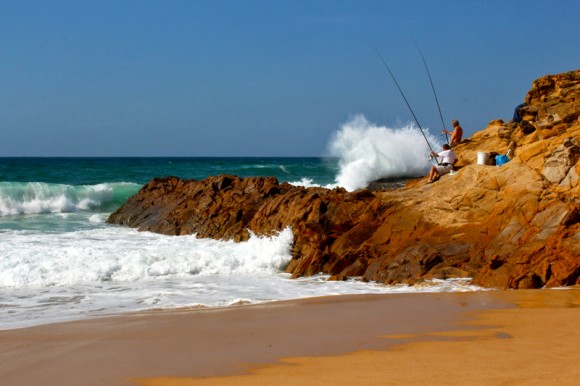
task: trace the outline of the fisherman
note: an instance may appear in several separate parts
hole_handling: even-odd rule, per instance
[[[429,175],[429,184],[439,179],[439,177],[448,173],[454,170],[454,165],[458,159],[455,153],[451,148],[449,144],[442,145],[443,151],[437,153],[433,151],[431,152],[434,157],[442,157],[441,162],[437,165],[431,167]]]
[[[453,120],[452,124],[454,128],[453,132],[450,132],[446,130],[442,130],[442,133],[451,135],[450,144],[450,146],[455,146],[455,145],[460,143],[462,139],[463,131],[462,127],[459,124],[458,120]]]
[[[522,103],[515,107],[512,121],[513,122],[517,123],[522,122],[523,115],[521,111],[521,109],[527,106],[527,104],[526,103]]]

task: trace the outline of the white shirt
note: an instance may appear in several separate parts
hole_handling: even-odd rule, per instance
[[[450,149],[451,150],[444,150],[438,153],[437,153],[440,158],[441,156],[441,162],[439,163],[443,164],[447,163],[452,164],[457,160],[457,157],[455,153]]]

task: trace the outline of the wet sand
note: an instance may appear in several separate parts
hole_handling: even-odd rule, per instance
[[[470,293],[377,295],[328,297],[221,309],[154,312],[57,324],[0,332],[0,385],[138,385],[153,386],[250,384],[255,385],[290,384],[475,384],[527,384],[576,384],[580,378],[580,354],[577,349],[580,342],[580,289],[564,290],[493,291]]]

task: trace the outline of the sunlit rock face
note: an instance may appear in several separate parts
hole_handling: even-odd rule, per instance
[[[471,277],[474,283],[488,287],[511,288],[536,288],[580,284],[580,161],[580,70],[567,73],[546,76],[536,80],[525,98],[526,106],[521,110],[523,122],[506,122],[497,119],[454,148],[460,159],[456,175],[444,175],[439,181],[428,185],[426,178],[410,180],[402,189],[384,190],[376,183],[371,191],[366,189],[350,192],[343,189],[305,188],[278,182],[275,178],[245,178],[223,175],[196,182],[169,177],[152,180],[109,217],[109,222],[170,235],[194,234],[198,236],[243,241],[253,232],[258,235],[270,235],[290,226],[294,234],[293,257],[285,270],[295,277],[325,273],[338,280],[354,276],[385,283],[414,283],[433,278]],[[477,164],[477,152],[509,153],[510,161],[500,167]]]

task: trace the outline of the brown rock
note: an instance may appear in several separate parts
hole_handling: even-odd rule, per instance
[[[563,144],[557,147],[550,156],[546,159],[542,173],[542,174],[549,182],[558,184],[564,180],[580,158],[580,148],[576,145],[574,140],[570,139],[566,139]]]
[[[280,183],[274,178],[241,178],[223,175],[200,181],[186,181],[173,177],[154,179],[109,218],[109,222],[172,235],[189,234],[240,241],[249,238],[250,231],[260,235],[269,235],[291,226],[295,236],[291,260],[285,270],[296,277],[327,272],[335,281],[358,275],[361,279],[389,283],[417,283],[424,280],[471,277],[476,284],[490,287],[533,288],[580,284],[580,151],[577,144],[580,139],[580,70],[537,79],[526,97],[525,123],[506,123],[498,119],[454,148],[460,158],[459,172],[454,176],[446,175],[436,183],[427,185],[425,179],[410,180],[404,187],[393,190],[380,190],[388,185],[375,184],[373,190],[348,192],[343,189],[303,188]],[[511,161],[500,167],[476,164],[478,150],[506,154],[509,148]]]

